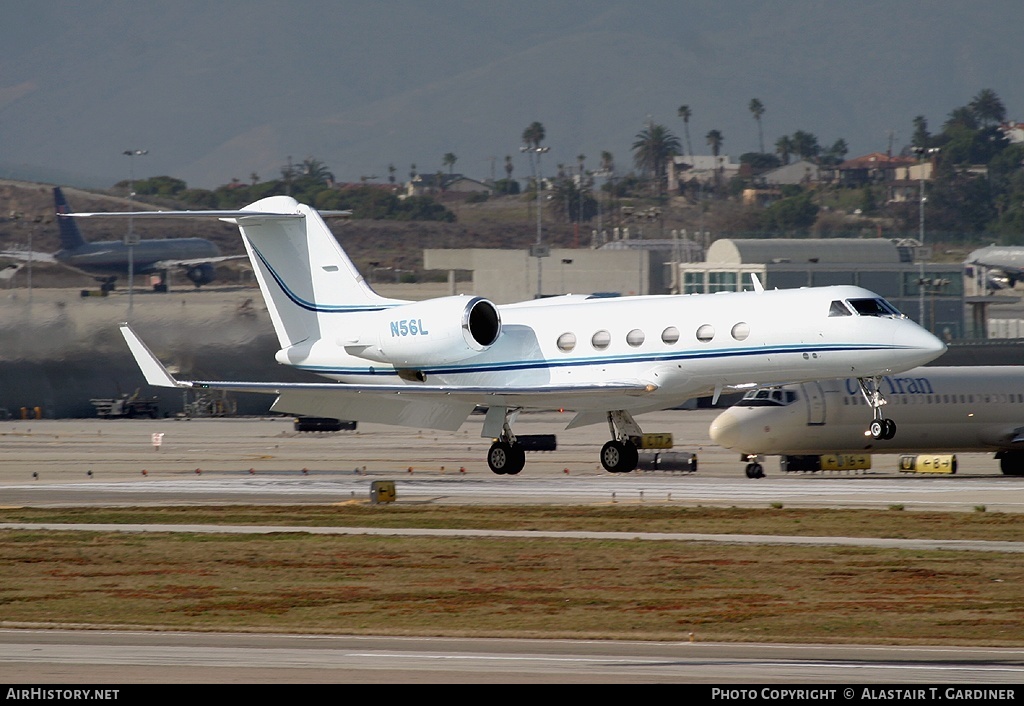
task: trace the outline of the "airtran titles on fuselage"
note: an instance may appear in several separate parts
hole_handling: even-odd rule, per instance
[[[422,319],[403,319],[390,322],[390,331],[392,337],[402,337],[419,335],[423,336],[430,335],[423,323]]]
[[[884,376],[881,391],[885,394],[918,395],[932,394],[936,392],[928,377],[900,377]],[[852,395],[859,394],[859,387],[856,379],[847,378],[845,382],[846,393]]]

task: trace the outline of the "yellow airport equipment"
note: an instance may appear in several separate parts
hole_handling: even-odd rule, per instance
[[[640,450],[662,449],[669,449],[673,448],[673,439],[671,433],[646,433],[639,436],[634,436],[630,437],[630,441]]]
[[[871,456],[868,454],[827,454],[820,457],[820,466],[821,470],[837,471],[848,470],[866,470],[871,468]]]
[[[371,486],[371,504],[390,503],[396,500],[395,481],[372,481]]]
[[[955,474],[957,470],[957,460],[955,455],[929,454],[919,454],[917,455],[901,455],[899,461],[899,468],[900,472],[921,473]]]

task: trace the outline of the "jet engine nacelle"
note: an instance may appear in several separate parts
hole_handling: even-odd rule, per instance
[[[498,338],[501,328],[500,315],[496,306],[488,300],[480,297],[452,296],[409,304],[373,313],[369,329],[353,341],[344,341],[345,350],[355,356],[404,368],[453,363],[467,359],[488,349]]]
[[[201,263],[201,264],[189,266],[186,271],[186,276],[196,287],[213,282],[216,278],[216,268],[210,263]]]

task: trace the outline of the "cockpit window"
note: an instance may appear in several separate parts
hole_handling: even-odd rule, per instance
[[[786,406],[796,401],[797,397],[795,391],[786,389],[774,388],[769,389],[761,389],[748,391],[737,404],[737,406],[751,407],[774,406]]]
[[[853,316],[852,312],[850,310],[842,301],[837,300],[832,302],[829,311],[829,317],[846,316]]]
[[[846,301],[860,315],[865,316],[888,317],[902,317],[902,314],[884,299],[851,299]]]

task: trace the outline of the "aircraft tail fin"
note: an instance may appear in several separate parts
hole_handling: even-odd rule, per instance
[[[336,333],[345,314],[377,310],[405,302],[382,297],[373,291],[359,273],[317,211],[286,196],[272,196],[246,206],[243,211],[257,211],[258,215],[238,215],[224,220],[235,223],[239,228],[282,348],[288,348],[304,341],[313,342],[325,336],[326,332]]]
[[[54,187],[53,191],[55,206],[55,211],[60,230],[60,241],[62,250],[75,250],[87,242],[82,235],[75,219],[71,218],[61,218],[60,215],[72,212],[60,187]]]

